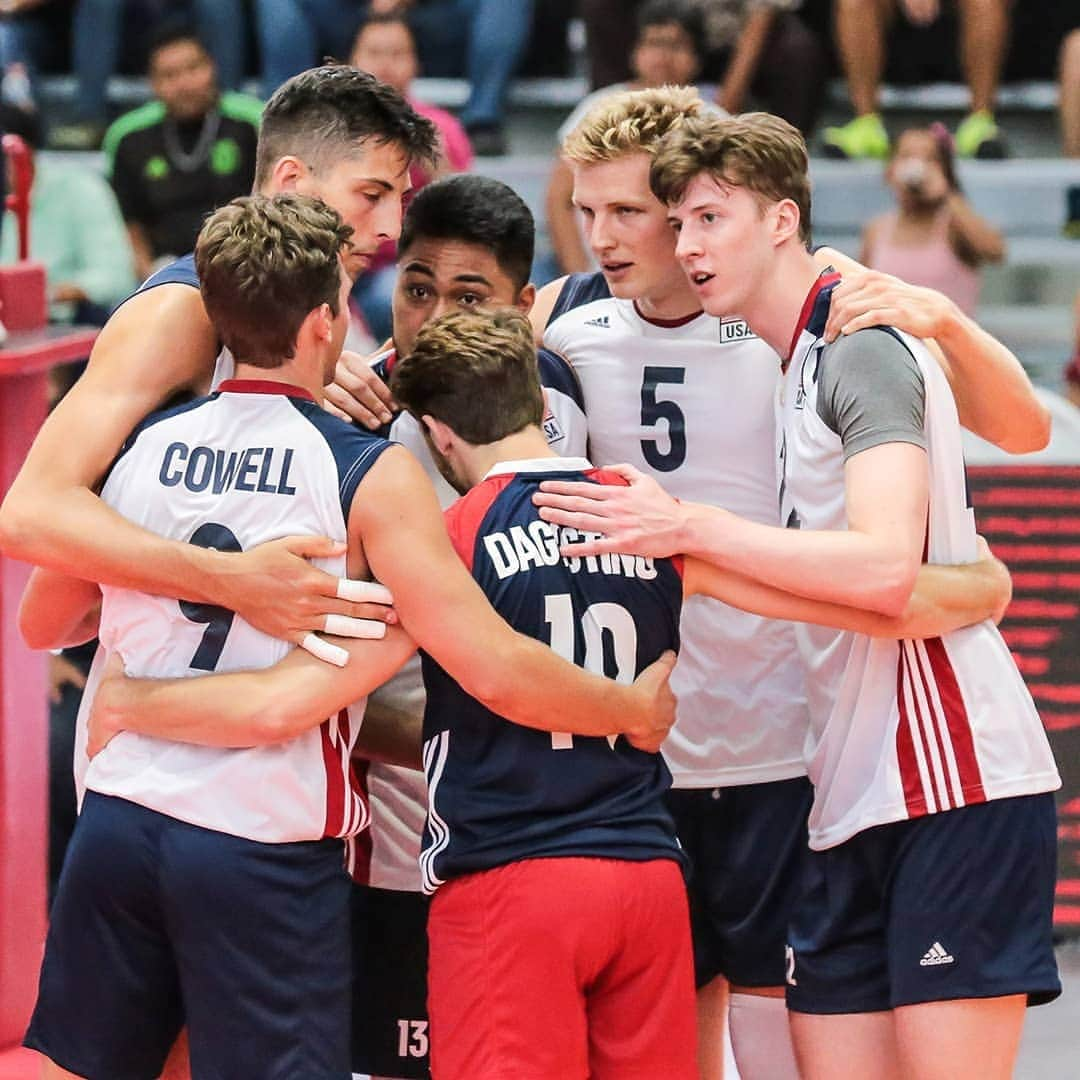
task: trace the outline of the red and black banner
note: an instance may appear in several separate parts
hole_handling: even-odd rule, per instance
[[[1080,465],[1066,466],[1016,466],[968,468],[969,482],[979,529],[1012,573],[1015,596],[1000,627],[1038,707],[1050,739],[1064,784],[1059,794],[1059,874],[1054,922],[1061,928],[1080,934]]]

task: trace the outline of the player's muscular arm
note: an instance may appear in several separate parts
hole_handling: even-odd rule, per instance
[[[566,277],[562,277],[545,285],[537,292],[535,301],[529,313],[529,318],[537,345],[542,345],[545,328],[560,294],[566,282]]]
[[[819,266],[834,265],[845,277],[834,293],[825,333],[827,340],[874,325],[890,325],[926,340],[949,379],[963,426],[1010,453],[1023,453],[1044,449],[1050,437],[1050,414],[1036,396],[1023,366],[1009,349],[959,310],[951,300],[934,290],[910,285],[889,275],[869,270],[836,250],[822,247],[814,254]]]
[[[666,684],[673,655],[651,666],[633,686],[622,686],[564,662],[548,647],[515,631],[495,612],[451,546],[433,489],[419,464],[402,448],[386,451],[360,483],[350,517],[350,530],[359,533],[373,573],[392,590],[402,626],[465,690],[497,714],[522,725],[546,731],[560,730],[583,735],[626,734],[639,748],[655,748],[674,719],[674,700]]]
[[[193,549],[155,537],[121,518],[92,493],[136,424],[173,394],[209,381],[217,345],[197,290],[185,285],[169,284],[132,298],[110,319],[94,346],[87,371],[46,420],[0,510],[0,546],[13,557],[108,583],[197,599],[212,599],[198,579],[198,554]]]
[[[583,543],[563,546],[564,554],[633,553],[656,557],[685,553],[798,596],[872,610],[893,617],[901,615],[908,604],[920,563],[928,496],[926,451],[906,443],[885,443],[852,456],[845,467],[847,531],[795,530],[749,522],[720,508],[676,501],[649,477],[626,465],[614,468],[630,482],[626,487],[545,480],[534,500],[545,519],[594,536]]]
[[[197,290],[185,284],[166,284],[131,298],[112,316],[94,346],[87,371],[47,419],[0,509],[0,546],[9,556],[111,585],[228,607],[268,634],[297,642],[309,631],[322,631],[327,613],[385,619],[369,605],[355,605],[336,599],[337,579],[311,566],[305,558],[337,554],[338,546],[323,538],[288,538],[238,554],[225,554],[162,538],[122,518],[93,493],[126,439],[141,421],[178,391],[203,391],[209,384],[218,344]]]
[[[119,654],[113,654],[95,698],[89,724],[89,751],[92,756],[124,729],[175,741],[221,747],[245,747],[274,744],[291,739],[368,694],[396,673],[416,648],[401,628],[389,627],[385,638],[374,642],[337,638],[328,639],[350,653],[348,663],[341,668],[319,661],[298,648],[271,668],[175,679],[138,679],[125,677]]]
[[[1011,581],[1007,569],[993,556],[980,537],[980,561],[963,566],[921,566],[914,590],[902,615],[891,616],[793,595],[733,572],[691,557],[686,560],[684,580],[686,595],[702,594],[769,618],[808,622],[873,636],[899,639],[935,637],[989,618],[999,620],[1011,597]]]
[[[32,649],[52,649],[81,644],[96,636],[100,613],[101,593],[97,584],[51,570],[34,568],[20,603],[18,618],[19,630],[26,644]]]

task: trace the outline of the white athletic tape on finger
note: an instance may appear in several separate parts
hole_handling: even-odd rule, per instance
[[[343,578],[338,579],[337,598],[351,602],[370,603],[376,603],[393,606],[393,598],[391,592],[383,585],[376,582],[360,581]]]
[[[380,621],[357,618],[335,614],[328,614],[326,618],[324,630],[327,634],[344,637],[367,639],[381,639],[385,637],[386,631],[386,624]]]
[[[309,633],[300,641],[300,647],[318,659],[338,667],[344,667],[348,661],[348,652],[344,649],[323,640],[313,633]]]

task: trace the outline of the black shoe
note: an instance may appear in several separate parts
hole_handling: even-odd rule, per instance
[[[502,156],[507,153],[508,145],[504,129],[501,125],[480,125],[466,129],[475,155],[483,157]]]

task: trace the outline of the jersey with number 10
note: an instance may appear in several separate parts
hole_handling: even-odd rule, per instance
[[[345,542],[349,510],[359,483],[389,444],[330,416],[298,387],[261,380],[225,382],[216,394],[149,418],[131,438],[106,479],[101,497],[124,517],[159,535],[223,551],[239,551],[289,535],[320,535]],[[118,734],[88,766],[84,783],[92,790],[126,799],[191,824],[263,842],[287,842],[351,835],[367,825],[367,804],[354,780],[348,759],[363,716],[364,701],[286,743],[258,748],[225,749],[184,744],[130,732]],[[224,608],[104,587],[99,654],[120,651],[128,674],[149,677],[180,677],[272,666],[292,647],[258,631]],[[339,576],[345,574],[345,556],[317,561],[321,567]]]
[[[580,737],[528,728],[503,719],[464,692],[438,665],[425,655],[424,763],[429,785],[429,808],[420,863],[425,892],[454,877],[534,857],[589,856],[637,861],[680,857],[672,822],[662,800],[671,780],[662,756],[635,750],[623,737]],[[624,483],[619,477],[596,470],[584,459],[548,459],[503,463],[446,513],[448,530],[458,552],[494,607],[516,630],[549,644],[558,654],[591,671],[627,684],[667,649],[678,649],[682,588],[681,561],[624,556],[562,558],[559,542],[579,535],[541,521],[531,499],[543,479],[591,480],[601,483]]]

